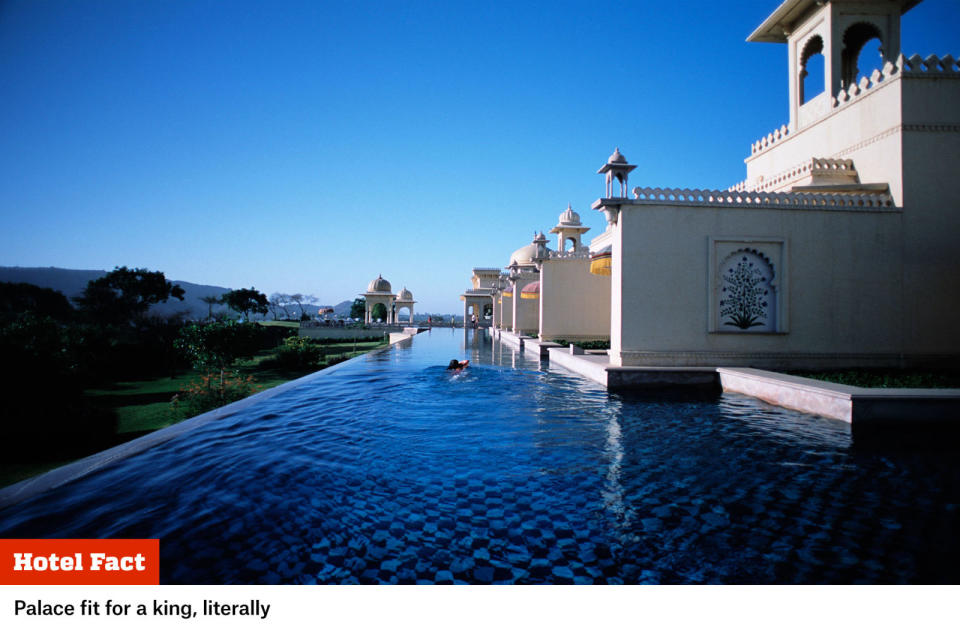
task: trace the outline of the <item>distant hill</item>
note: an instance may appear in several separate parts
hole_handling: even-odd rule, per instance
[[[0,282],[27,283],[60,291],[70,300],[82,294],[88,282],[103,276],[109,271],[102,270],[83,270],[52,267],[0,267]],[[175,299],[153,306],[150,312],[157,315],[172,315],[184,311],[189,318],[203,318],[208,316],[209,308],[200,298],[207,296],[220,296],[233,289],[224,287],[195,284],[190,282],[170,279],[171,283],[178,285],[184,289],[185,296],[182,302]],[[333,305],[336,315],[345,317],[349,315],[352,299]],[[316,318],[320,305],[304,304],[303,308],[311,318]],[[288,304],[287,310],[291,318],[297,318],[301,315],[297,304]],[[213,312],[233,312],[223,305],[216,305]],[[269,313],[265,318],[269,318],[273,315]]]
[[[15,267],[0,267],[0,281],[18,283],[27,283],[60,291],[70,299],[79,296],[85,288],[88,282],[103,276],[109,271],[101,270],[80,270],[51,267],[43,268]],[[179,280],[168,280],[184,289],[185,293],[183,301],[172,299],[165,303],[158,304],[151,309],[151,314],[168,315],[184,312],[191,318],[205,318],[209,312],[208,306],[199,299],[213,295],[219,296],[231,290],[230,288],[196,284]],[[226,306],[214,306],[214,312],[227,311]]]

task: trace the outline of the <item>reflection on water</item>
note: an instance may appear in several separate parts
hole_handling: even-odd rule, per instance
[[[738,582],[957,582],[960,481],[954,453],[923,454],[853,451],[846,425],[766,406],[746,397],[656,398],[614,394],[491,340],[483,331],[440,329],[417,336],[413,344],[347,362],[307,383],[73,483],[1,512],[0,535],[28,537],[160,537],[164,583],[500,582],[535,583]],[[452,357],[471,359],[471,368],[456,375],[443,369]]]

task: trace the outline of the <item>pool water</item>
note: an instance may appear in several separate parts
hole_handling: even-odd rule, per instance
[[[741,396],[651,398],[614,394],[565,370],[550,369],[479,332],[444,329],[421,334],[411,342],[341,364],[296,387],[65,486],[0,511],[0,534],[6,537],[161,538],[162,583],[955,583],[960,581],[960,469],[957,452],[899,452],[889,448],[864,450],[853,445],[847,424],[766,406]],[[472,367],[456,376],[443,369],[452,357],[471,358]]]

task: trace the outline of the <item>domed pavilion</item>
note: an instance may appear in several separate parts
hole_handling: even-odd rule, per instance
[[[397,295],[393,294],[392,287],[389,281],[380,275],[368,284],[367,292],[361,294],[365,301],[365,312],[364,323],[368,324],[372,323],[372,312],[375,305],[382,304],[386,309],[386,324],[398,323],[396,314],[403,308],[409,309],[408,323],[413,325],[414,305],[413,293],[404,287]]]

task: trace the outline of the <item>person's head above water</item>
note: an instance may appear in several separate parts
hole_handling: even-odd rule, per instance
[[[460,361],[456,359],[452,359],[449,364],[447,368],[449,370],[457,370],[465,368],[469,364],[469,360]]]

